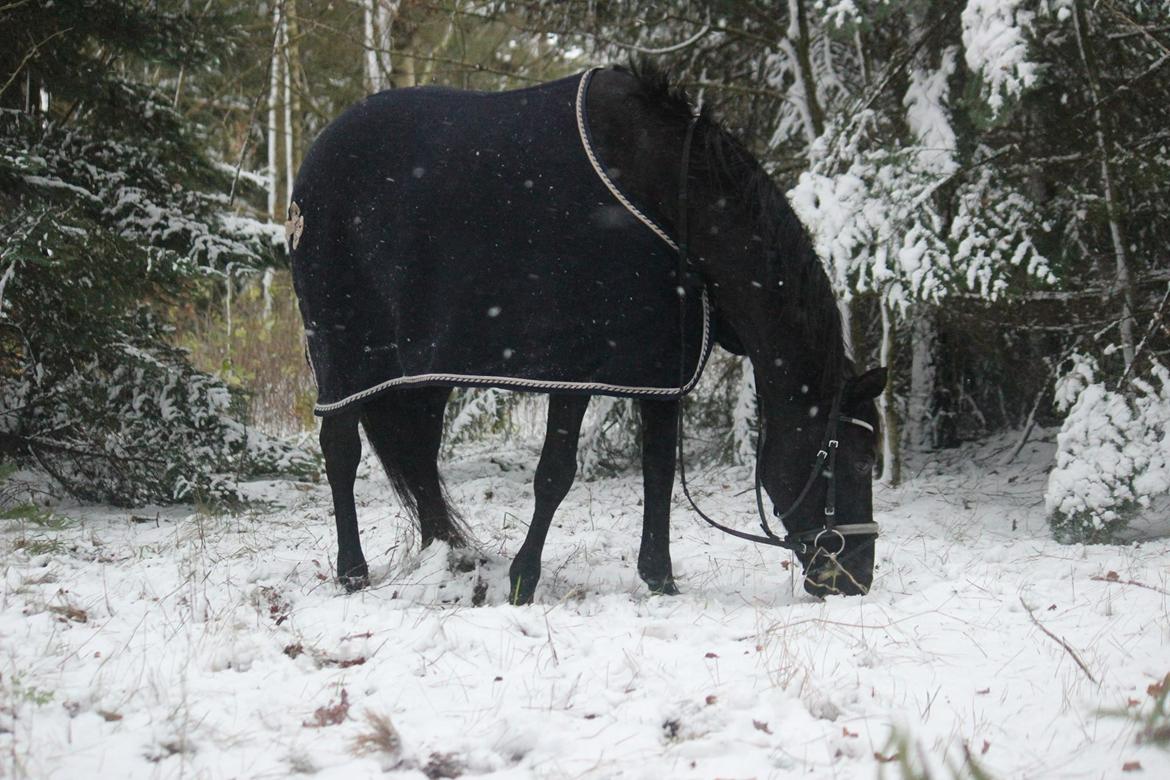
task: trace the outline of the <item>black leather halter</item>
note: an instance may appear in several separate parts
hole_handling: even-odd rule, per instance
[[[761,483],[762,454],[766,433],[763,417],[757,442],[755,481],[756,502],[764,537],[728,527],[712,519],[699,508],[689,492],[686,477],[684,454],[683,416],[680,408],[677,420],[678,465],[683,492],[694,511],[709,525],[732,536],[754,542],[788,549],[800,554],[806,554],[815,549],[821,549],[834,556],[845,548],[845,537],[853,535],[877,535],[880,527],[875,522],[836,524],[836,460],[839,443],[837,431],[841,421],[874,431],[869,423],[839,413],[843,394],[840,388],[834,396],[824,435],[808,478],[793,504],[784,513],[774,508],[773,514],[783,523],[792,517],[820,478],[828,480],[822,525],[780,538],[771,528],[764,510]],[[681,325],[685,311],[685,284],[689,264],[687,222],[689,161],[694,132],[701,115],[696,112],[689,121],[684,139],[679,186],[679,209],[677,229],[679,251],[678,286],[680,305],[680,355],[684,355],[685,334]],[[822,539],[827,536],[837,538],[838,546],[835,551],[822,547]],[[680,358],[680,377],[685,373],[684,359]],[[757,402],[757,410],[763,406]]]

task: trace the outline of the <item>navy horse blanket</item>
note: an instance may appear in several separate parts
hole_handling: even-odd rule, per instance
[[[325,416],[390,388],[426,384],[499,387],[529,391],[676,398],[688,393],[698,380],[712,343],[707,296],[689,293],[680,308],[677,246],[662,224],[617,187],[593,143],[586,106],[591,72],[515,92],[484,93],[430,87],[384,91],[351,108],[326,128],[310,150],[297,176],[287,224],[292,270],[318,391],[317,414]]]

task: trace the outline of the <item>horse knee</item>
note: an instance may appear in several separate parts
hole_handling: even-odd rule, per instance
[[[543,459],[538,469],[534,481],[534,492],[537,503],[542,505],[549,503],[557,506],[565,498],[575,480],[577,466],[576,461],[576,450],[575,446],[546,463]]]

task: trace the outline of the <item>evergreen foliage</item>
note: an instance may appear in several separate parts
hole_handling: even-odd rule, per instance
[[[169,327],[157,316],[158,307],[190,292],[198,280],[266,262],[272,253],[270,236],[246,219],[224,217],[231,180],[211,166],[202,150],[204,141],[153,85],[132,81],[129,74],[181,62],[188,68],[215,49],[208,41],[223,33],[210,19],[163,13],[146,3],[65,1],[50,5],[11,3],[0,18],[6,39],[30,43],[7,51],[8,82],[0,122],[0,193],[5,239],[0,264],[0,454],[33,459],[75,496],[120,504],[234,497],[234,480],[242,475],[308,469],[310,460],[239,422],[240,398],[220,380],[192,369],[185,354],[169,345]]]

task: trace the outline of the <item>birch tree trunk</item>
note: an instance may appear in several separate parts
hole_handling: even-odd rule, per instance
[[[278,138],[278,118],[277,107],[280,95],[280,61],[282,18],[282,7],[280,2],[273,2],[272,15],[274,45],[271,53],[270,76],[268,103],[267,140],[268,212],[272,221],[281,221],[281,215],[277,212],[278,193],[278,152],[277,148]]]
[[[285,167],[283,204],[291,201],[292,185],[295,177],[294,156],[294,135],[292,119],[292,94],[291,75],[292,67],[289,30],[289,19],[290,9],[286,7],[286,12],[282,15],[281,24],[282,54],[281,61],[283,66],[281,75],[283,98],[283,128]],[[286,6],[290,6],[295,10],[294,0],[285,0]]]
[[[391,77],[394,71],[392,57],[392,28],[393,22],[397,16],[399,8],[399,0],[381,0],[378,4],[376,19],[376,30],[377,58],[382,77],[382,89],[390,86]]]
[[[363,18],[363,41],[365,86],[368,93],[374,93],[383,90],[383,79],[378,54],[378,35],[376,29],[376,6],[377,0],[362,0]]]

